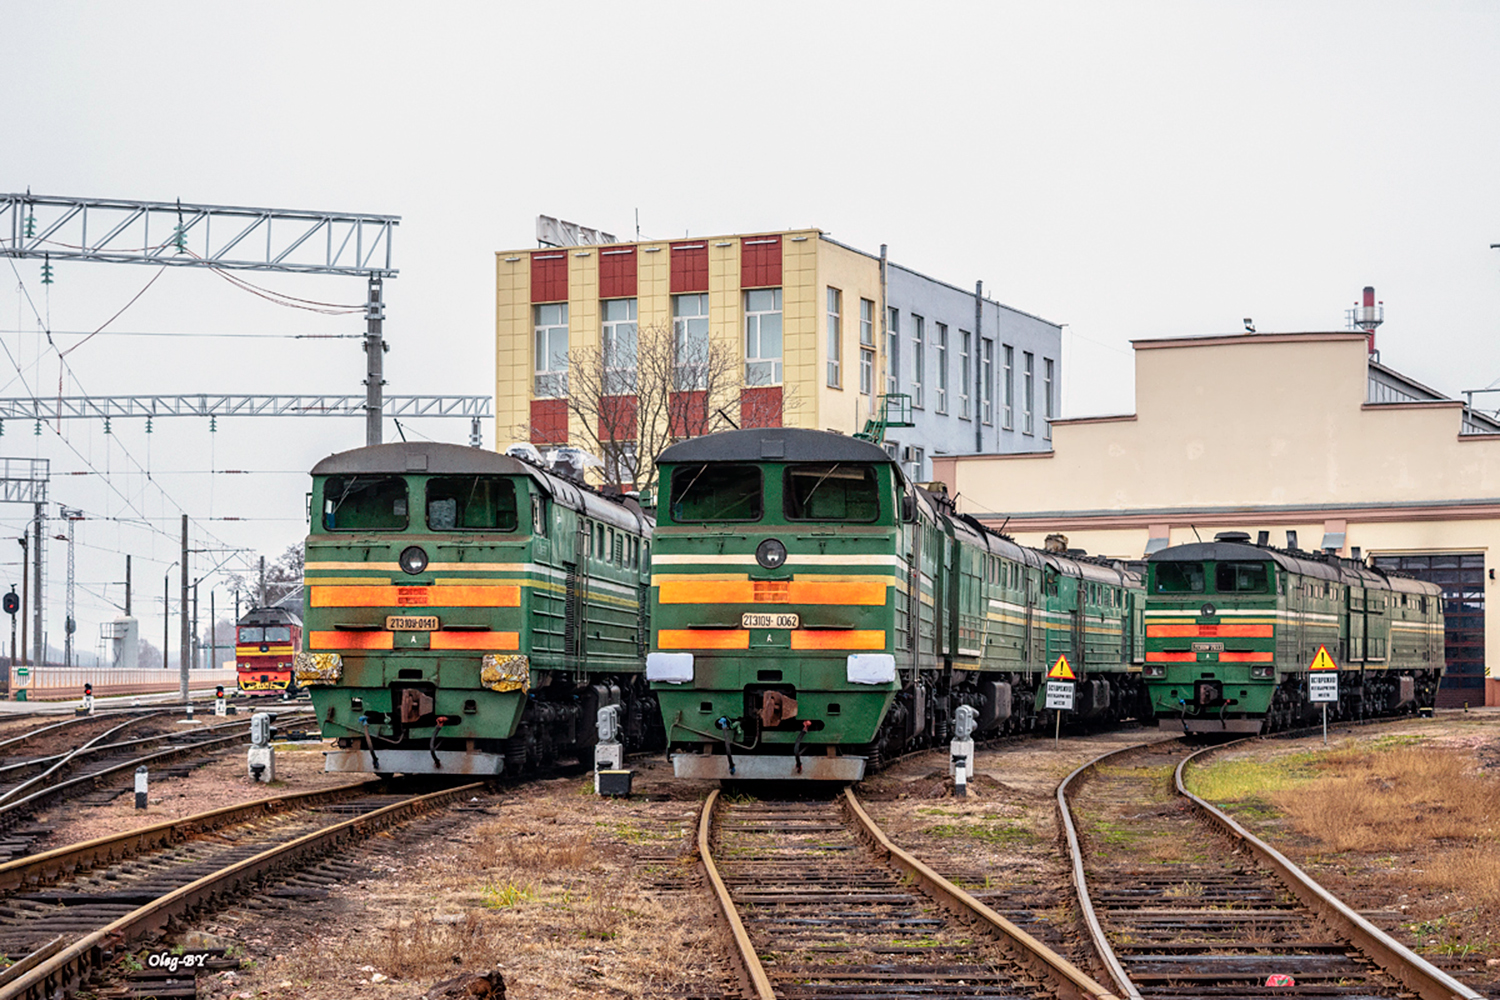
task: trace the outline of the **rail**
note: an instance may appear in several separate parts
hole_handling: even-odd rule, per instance
[[[1197,811],[1219,826],[1231,838],[1247,847],[1258,861],[1277,876],[1282,884],[1331,930],[1354,946],[1359,952],[1424,1000],[1485,1000],[1482,995],[1438,969],[1365,919],[1286,858],[1223,812],[1187,789],[1184,776],[1187,764],[1202,755],[1248,741],[1238,740],[1201,749],[1183,758],[1174,771],[1174,787]],[[1081,910],[1094,947],[1123,995],[1131,1000],[1141,1000],[1142,994],[1130,979],[1105,934],[1092,902],[1083,863],[1081,846],[1068,799],[1073,782],[1108,759],[1141,749],[1152,744],[1137,744],[1110,751],[1082,764],[1060,782],[1056,791],[1057,806],[1071,854],[1073,877]]]
[[[1434,966],[1367,920],[1319,884],[1288,859],[1219,809],[1187,790],[1184,779],[1186,764],[1201,755],[1223,747],[1206,747],[1184,758],[1173,773],[1176,791],[1228,833],[1248,846],[1255,857],[1278,874],[1287,887],[1299,900],[1332,928],[1352,942],[1360,951],[1424,1000],[1484,1000],[1483,996]]]
[[[713,789],[708,796],[700,816],[697,844],[700,860],[712,887],[718,907],[731,932],[731,943],[738,958],[743,987],[753,991],[757,1000],[775,1000],[775,994],[768,976],[751,941],[713,858],[711,847],[712,814],[719,797],[719,789]]]
[[[976,920],[1008,945],[1007,949],[1027,963],[1039,962],[1050,980],[1059,985],[1058,996],[1098,1000],[1118,1000],[1113,992],[1041,942],[897,845],[878,827],[860,804],[853,789],[845,788],[845,805],[861,834],[893,863],[942,904],[965,918]]]
[[[104,964],[104,952],[119,943],[136,940],[228,892],[232,892],[298,860],[331,849],[355,837],[368,836],[415,813],[437,807],[485,786],[481,781],[410,798],[283,843],[174,890],[81,937],[16,980],[0,987],[0,1000],[42,1000],[62,994]]]
[[[306,807],[361,791],[371,791],[383,784],[377,779],[316,790],[271,796],[68,845],[0,864],[0,893],[40,884],[104,864],[116,862],[146,851],[181,842],[191,837],[290,808]]]
[[[899,870],[929,898],[964,921],[981,926],[999,940],[1012,959],[1046,981],[1053,994],[1065,1000],[1118,1000],[1115,994],[1066,959],[891,841],[864,809],[851,788],[844,789],[843,821],[885,863]],[[759,1000],[773,1000],[775,991],[712,855],[713,814],[720,795],[715,789],[706,800],[699,822],[698,851],[718,906],[729,927],[744,989]]]

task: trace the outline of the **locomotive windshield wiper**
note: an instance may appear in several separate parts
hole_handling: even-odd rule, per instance
[[[805,510],[814,495],[827,479],[840,467],[840,463],[833,463],[801,500],[801,505]]]

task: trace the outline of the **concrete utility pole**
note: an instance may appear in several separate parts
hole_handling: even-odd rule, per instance
[[[188,514],[183,514],[181,518],[181,536],[180,615],[181,619],[180,640],[180,697],[185,704],[189,698],[189,671],[191,666],[190,633],[190,623],[188,611],[189,548],[188,533]]]
[[[32,548],[34,581],[32,586],[34,643],[33,652],[37,665],[46,665],[46,649],[44,641],[43,619],[44,547],[42,543],[42,533],[46,517],[44,506],[41,502],[35,504]]]
[[[367,330],[364,348],[367,356],[366,397],[367,445],[377,445],[382,443],[383,389],[383,354],[388,348],[382,337],[383,321],[382,280],[380,274],[371,274],[369,278],[369,289],[366,307]]]

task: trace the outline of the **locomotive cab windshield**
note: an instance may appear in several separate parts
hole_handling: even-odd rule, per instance
[[[1225,561],[1209,564],[1198,561],[1170,561],[1151,563],[1151,593],[1156,594],[1264,594],[1270,592],[1270,563],[1254,561]],[[1209,565],[1213,567],[1211,575],[1207,569]],[[1212,589],[1207,586],[1211,579],[1213,584]]]
[[[879,516],[879,493],[874,469],[868,465],[841,463],[796,464],[785,468],[783,487],[784,513],[789,520],[872,522]]]
[[[673,469],[670,509],[672,520],[680,522],[733,521],[759,521],[762,515],[761,469],[752,465],[710,463]]]
[[[515,482],[507,478],[488,476],[464,476],[460,477],[436,477],[429,480],[426,487],[427,525],[431,531],[516,531],[518,526],[518,513]]]
[[[324,484],[323,520],[325,529],[332,531],[404,530],[407,525],[407,484],[404,478],[396,476],[330,476]]]

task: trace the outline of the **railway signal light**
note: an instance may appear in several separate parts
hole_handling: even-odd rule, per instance
[[[3,601],[0,605],[7,614],[14,615],[20,610],[20,599],[14,589],[3,596]]]

